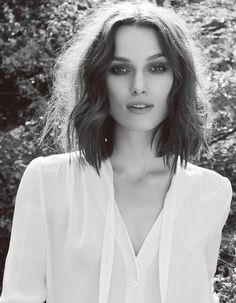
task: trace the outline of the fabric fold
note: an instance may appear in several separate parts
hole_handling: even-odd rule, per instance
[[[171,253],[172,241],[173,229],[173,225],[175,217],[176,204],[177,190],[177,180],[179,177],[180,164],[178,158],[177,169],[176,173],[172,179],[171,190],[168,191],[166,195],[162,220],[162,225],[160,238],[159,259],[159,269],[160,285],[161,299],[161,303],[166,303],[167,299],[167,288],[168,284],[169,268]]]
[[[175,217],[176,205],[177,185],[177,181],[179,173],[180,166],[178,161],[177,170],[175,175],[173,176],[170,190],[166,193],[165,203],[162,216],[162,225],[160,237],[159,266],[160,287],[161,295],[161,303],[166,303],[167,297],[167,292],[169,268],[171,250],[173,229],[173,225]],[[113,175],[110,181],[110,191],[106,214],[103,241],[101,263],[100,271],[99,294],[99,303],[108,303],[109,297],[109,291],[110,287],[113,263],[114,253],[115,229],[115,207],[113,198],[114,196],[113,179]],[[108,161],[109,168],[112,173],[112,167],[110,161]]]
[[[109,298],[109,294],[111,279],[113,263],[114,253],[115,230],[114,204],[114,203],[112,200],[110,195],[107,208],[105,222],[104,232],[103,236],[103,240],[100,271],[99,290],[99,303],[107,303]]]

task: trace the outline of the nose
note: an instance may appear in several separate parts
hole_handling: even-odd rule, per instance
[[[131,94],[134,95],[141,95],[147,93],[147,92],[144,81],[143,76],[141,73],[137,73],[134,77],[134,78],[131,88]]]
[[[146,93],[146,91],[144,90],[137,89],[133,89],[132,91],[132,95],[141,95]]]

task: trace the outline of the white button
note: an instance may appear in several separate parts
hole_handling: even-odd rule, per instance
[[[138,287],[139,283],[138,281],[133,281],[132,285],[134,286],[132,287]]]

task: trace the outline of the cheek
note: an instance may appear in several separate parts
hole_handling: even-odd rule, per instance
[[[154,90],[155,92],[155,96],[159,98],[160,101],[165,102],[168,97],[169,96],[172,89],[173,82],[173,78],[171,76],[170,78],[164,79],[158,84],[160,85],[153,85]]]
[[[163,91],[168,92],[170,91],[173,83],[174,77],[172,72],[168,72],[170,73],[167,73],[165,77],[163,77],[162,82]]]
[[[169,75],[168,82],[167,80],[166,88],[168,92],[169,94],[171,90],[173,85],[174,80],[174,76],[172,71]]]
[[[110,104],[111,103],[111,99],[112,101],[115,95],[116,97],[116,87],[112,81],[108,79],[106,81],[106,87],[109,100]]]
[[[126,83],[123,83],[117,79],[110,79],[108,78],[105,83],[106,83],[106,87],[109,99],[110,105],[113,106],[117,106],[122,105],[123,101],[124,101],[126,96],[125,91],[126,93],[125,84]]]

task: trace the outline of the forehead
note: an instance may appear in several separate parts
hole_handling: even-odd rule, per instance
[[[150,27],[137,25],[121,25],[117,30],[115,34],[115,56],[124,56],[132,54],[138,55],[142,54],[147,56],[152,55],[155,53],[161,53],[162,49],[159,36],[156,30]]]

